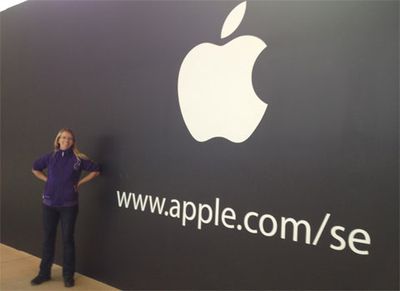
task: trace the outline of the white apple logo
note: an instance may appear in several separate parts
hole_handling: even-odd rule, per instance
[[[179,103],[185,124],[195,140],[203,142],[215,137],[222,137],[236,143],[241,143],[248,139],[255,130],[262,118],[268,105],[259,99],[254,91],[252,83],[252,71],[256,60],[260,53],[266,48],[266,44],[260,39],[254,36],[245,35],[236,38],[221,46],[210,43],[202,43],[191,49],[184,59],[181,65],[178,78],[178,91]],[[228,36],[238,27],[244,15],[246,8],[246,0],[233,9],[225,20],[221,34],[221,38]]]

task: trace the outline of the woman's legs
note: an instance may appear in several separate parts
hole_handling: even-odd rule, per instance
[[[60,215],[62,231],[63,245],[64,249],[63,254],[63,274],[64,280],[69,280],[73,279],[74,274],[75,270],[75,250],[74,233],[75,225],[78,213],[78,205],[70,207],[60,207]]]
[[[50,277],[51,273],[51,268],[54,260],[55,246],[56,235],[58,222],[60,217],[59,213],[56,208],[50,207],[43,204],[43,224],[44,234],[43,249],[42,258],[40,266],[40,270],[39,275],[45,278]]]

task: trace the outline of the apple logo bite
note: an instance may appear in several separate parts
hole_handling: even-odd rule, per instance
[[[199,142],[203,142],[216,137],[225,138],[232,142],[239,143],[243,142],[249,138],[255,130],[262,119],[268,105],[261,100],[254,91],[252,83],[252,73],[255,62],[258,56],[267,46],[262,40],[254,36],[242,35],[221,46],[210,43],[202,43],[191,49],[184,59],[181,65],[178,78],[178,95],[179,103],[185,124],[193,138]],[[239,25],[245,13],[246,5],[246,0],[234,8],[224,22],[221,34],[222,39],[230,35]]]

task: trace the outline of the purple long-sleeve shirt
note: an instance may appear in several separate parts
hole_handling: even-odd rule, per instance
[[[78,193],[75,186],[78,184],[82,170],[91,172],[100,171],[99,165],[87,159],[80,158],[78,159],[71,148],[66,150],[58,150],[45,155],[36,160],[33,164],[33,169],[35,170],[42,171],[47,168],[48,172],[47,174],[48,178],[45,185],[45,189],[43,195],[43,203],[49,206],[72,206],[78,204]]]

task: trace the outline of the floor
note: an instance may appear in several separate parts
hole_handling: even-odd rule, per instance
[[[59,290],[119,290],[112,287],[80,274],[76,273],[75,278],[75,287],[71,288],[65,288],[63,282],[61,267],[57,265],[53,265],[52,274],[52,280],[45,282],[40,285],[34,286],[30,286],[30,280],[37,274],[38,266],[40,262],[39,258],[5,245],[0,243],[0,258],[1,262],[0,269],[0,291],[35,290],[35,291],[48,290],[54,291]]]

